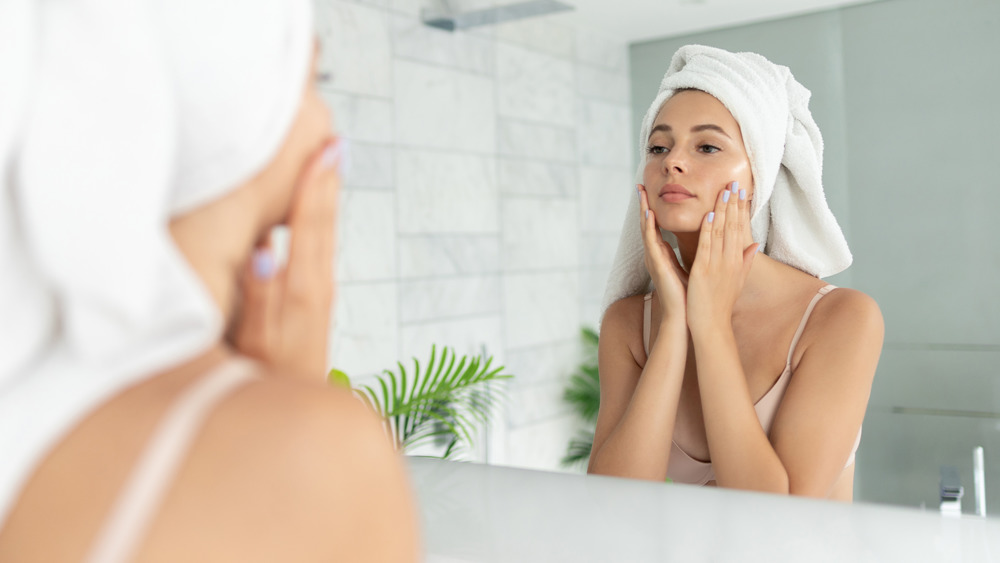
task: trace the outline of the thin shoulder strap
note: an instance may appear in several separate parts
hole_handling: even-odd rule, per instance
[[[186,389],[169,409],[148,442],[95,541],[87,559],[88,563],[124,563],[133,559],[155,517],[176,473],[186,458],[186,454],[214,407],[234,390],[255,377],[254,365],[245,359],[235,359],[224,363]]]
[[[651,324],[651,305],[652,291],[644,296],[643,327],[643,342],[646,355],[648,356],[649,352],[649,344]]]
[[[786,368],[790,368],[795,349],[803,333],[809,319],[815,307],[820,299],[836,288],[834,285],[827,285],[819,290],[813,298],[806,309],[804,314],[792,340],[786,363]]]

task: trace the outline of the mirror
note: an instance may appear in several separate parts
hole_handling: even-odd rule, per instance
[[[807,14],[775,14],[762,2],[740,2],[740,9],[692,0],[661,6],[667,16],[612,3],[570,2],[578,10],[449,33],[421,24],[420,13],[432,0],[317,1],[317,27],[324,44],[322,65],[334,78],[324,89],[340,130],[352,141],[351,169],[344,189],[336,330],[331,345],[331,362],[358,381],[416,355],[423,363],[433,344],[453,346],[459,354],[489,353],[513,375],[504,408],[467,459],[557,471],[568,444],[584,426],[562,398],[569,377],[585,359],[579,328],[597,326],[601,297],[632,185],[638,124],[676,47],[693,41],[734,50],[752,50],[788,67],[813,94],[811,108],[825,138],[824,189],[855,256],[854,266],[830,282],[862,290],[879,301],[886,323],[886,339],[867,414],[856,472],[855,499],[937,509],[941,466],[955,467],[964,489],[963,512],[973,512],[973,447],[984,446],[987,483],[1000,482],[1000,301],[994,293],[1000,269],[993,218],[1000,196],[993,169],[993,133],[1000,129],[994,94],[1000,84],[987,60],[1000,46],[991,25],[1000,18],[1000,5],[982,1],[904,0],[817,5]],[[624,30],[683,19],[684,14],[698,14],[707,25],[655,36],[623,37]],[[987,488],[987,506],[1000,515],[1000,486]],[[450,3],[473,9],[495,4],[486,0]],[[750,7],[741,20],[712,24]]]

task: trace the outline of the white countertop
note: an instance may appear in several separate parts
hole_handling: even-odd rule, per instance
[[[909,562],[928,561],[1000,562],[1000,518],[944,517],[936,513],[882,505],[844,503],[720,489],[602,477],[554,473],[423,458],[409,458],[410,471],[420,505],[427,562],[523,562],[764,561]]]

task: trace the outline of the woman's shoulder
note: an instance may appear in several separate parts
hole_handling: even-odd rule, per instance
[[[872,297],[861,291],[852,288],[838,287],[828,293],[818,301],[802,335],[807,349],[819,345],[836,349],[842,352],[867,350],[880,351],[884,333],[884,323],[881,311],[877,303]]]
[[[606,330],[618,332],[627,332],[631,330],[642,330],[642,323],[645,294],[639,294],[620,299],[611,304],[605,312],[601,324],[601,331],[603,334]]]
[[[600,327],[600,342],[606,350],[609,345],[617,348],[627,347],[632,357],[638,362],[638,358],[645,356],[642,343],[644,294],[640,294],[623,298],[611,304],[605,312]]]
[[[820,293],[825,291],[825,295],[818,300],[809,318],[806,328],[806,333],[818,331],[824,333],[830,330],[836,330],[845,325],[858,328],[860,324],[881,326],[882,316],[879,306],[873,298],[861,291],[852,288],[832,286],[826,282],[803,272],[786,267],[786,269],[781,300],[786,301],[788,305],[800,302],[806,303]]]
[[[838,287],[828,293],[817,305],[815,313],[828,323],[841,323],[848,322],[854,327],[860,323],[867,324],[882,324],[882,313],[876,301],[864,292],[852,288]]]

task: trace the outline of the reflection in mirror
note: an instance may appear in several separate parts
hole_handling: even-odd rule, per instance
[[[955,467],[964,490],[962,512],[974,512],[973,448],[983,445],[986,484],[1000,476],[1000,384],[994,367],[1000,362],[1000,304],[991,291],[999,272],[989,212],[1000,204],[990,167],[992,135],[1000,126],[991,93],[999,86],[979,55],[1000,48],[989,25],[1000,17],[1000,5],[979,0],[884,0],[790,16],[773,12],[761,3],[741,2],[758,10],[735,22],[710,3],[680,3],[667,16],[629,9],[629,2],[613,2],[616,12],[588,16],[588,2],[573,2],[576,11],[451,33],[420,23],[421,0],[395,0],[386,6],[339,0],[317,0],[317,26],[324,43],[323,66],[334,77],[323,90],[352,146],[352,169],[344,190],[338,273],[341,283],[330,361],[359,382],[400,360],[425,357],[432,344],[453,346],[459,354],[488,353],[514,377],[507,384],[507,399],[466,459],[549,470],[569,470],[559,464],[573,438],[588,426],[562,398],[571,375],[588,362],[579,328],[598,328],[603,293],[633,186],[640,121],[674,52],[682,45],[694,43],[757,53],[792,69],[797,80],[812,92],[810,108],[824,138],[823,190],[855,257],[851,268],[825,281],[865,292],[879,303],[885,318],[885,344],[865,416],[855,472],[854,499],[939,509],[941,467]],[[700,23],[680,30],[666,27],[697,12]],[[986,488],[986,506],[1000,506],[1000,487]],[[472,9],[497,3],[470,0],[454,3]],[[658,19],[664,22],[662,34],[648,31]]]
[[[830,285],[817,278],[842,272],[852,261],[844,237],[826,203],[821,185],[821,136],[808,108],[808,92],[783,68],[753,53],[733,53],[712,47],[689,45],[678,50],[642,122],[638,187],[609,279],[599,349],[601,403],[589,467],[591,473],[791,494],[850,501],[853,497],[854,456],[860,439],[860,426],[883,339],[882,317],[876,304],[863,293]],[[674,236],[676,252],[662,240],[661,228]]]

